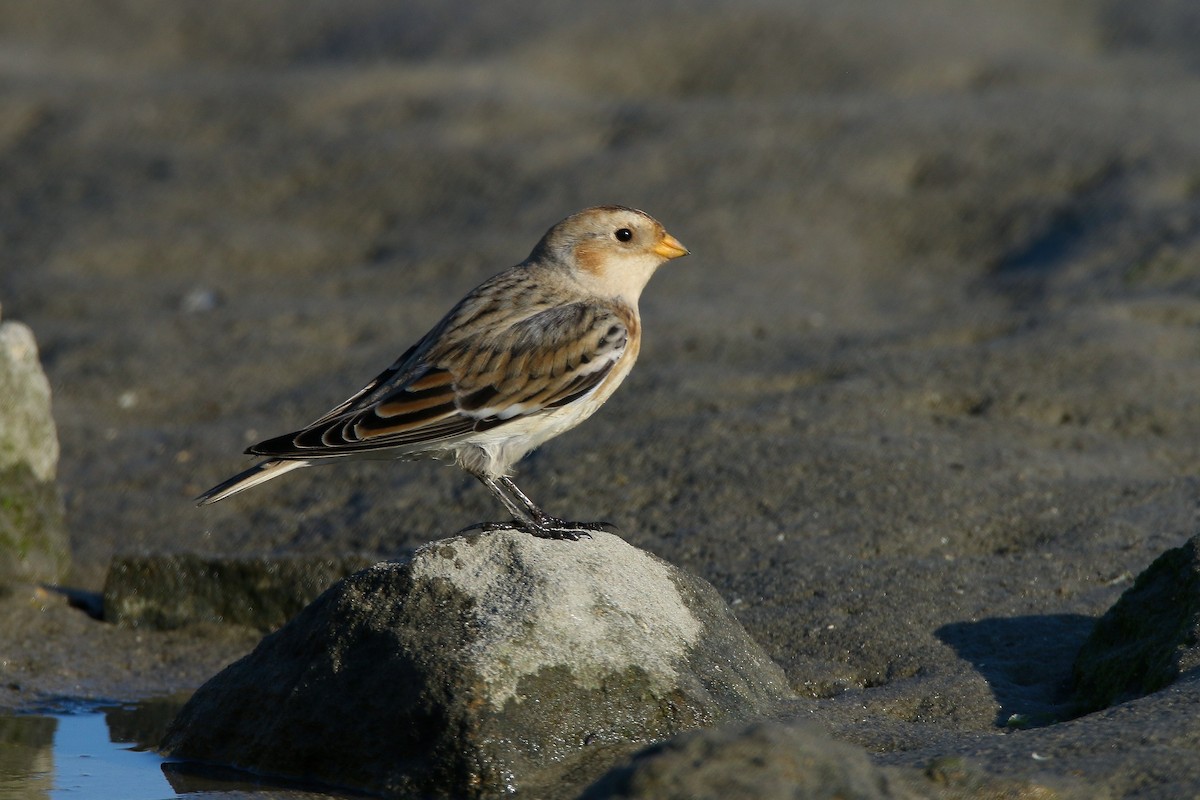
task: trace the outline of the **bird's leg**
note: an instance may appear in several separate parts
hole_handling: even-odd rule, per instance
[[[522,492],[512,479],[506,476],[502,476],[495,480],[509,496],[517,500],[523,508],[527,518],[533,521],[542,521],[550,518],[526,495]]]
[[[607,522],[589,522],[567,521],[547,514],[522,492],[512,479],[506,476],[502,476],[495,480],[506,490],[508,494],[518,500],[532,519],[535,529],[534,534],[548,538],[559,538],[578,539],[580,535],[589,536],[592,531],[615,531],[617,526]]]
[[[524,502],[520,502],[509,494],[497,479],[474,471],[470,472],[496,496],[513,518],[511,522],[482,522],[465,527],[461,532],[480,530],[488,532],[506,529],[517,529],[529,532],[535,525],[535,517],[534,512],[536,508],[528,498],[518,491],[518,495]]]
[[[577,540],[582,536],[590,537],[592,532],[614,530],[615,526],[605,522],[570,522],[548,515],[539,507],[507,476],[493,477],[481,475],[475,475],[498,498],[513,517],[512,523],[480,523],[464,529],[491,531],[508,528],[516,528],[541,538]]]

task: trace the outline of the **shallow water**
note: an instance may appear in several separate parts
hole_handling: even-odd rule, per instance
[[[165,800],[205,793],[205,798],[286,798],[290,800],[311,800],[349,796],[296,789],[260,782],[245,773],[199,769],[172,759],[165,759],[151,750],[179,706],[178,700],[161,700],[139,704],[103,705],[66,702],[43,713],[0,716],[0,800],[66,800],[74,797],[89,800]]]

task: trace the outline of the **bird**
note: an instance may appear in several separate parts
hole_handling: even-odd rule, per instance
[[[350,458],[451,459],[486,486],[512,517],[511,521],[479,523],[463,530],[516,529],[544,539],[575,540],[612,527],[609,523],[569,521],[548,514],[525,494],[512,479],[512,467],[541,444],[587,420],[614,392],[632,369],[640,350],[642,331],[638,300],[654,272],[666,262],[689,254],[689,250],[654,218],[637,209],[614,205],[583,209],[552,226],[524,261],[495,275],[468,293],[431,329],[371,382],[304,428],[251,445],[245,452],[264,459],[198,496],[197,506],[217,502],[297,469]]]

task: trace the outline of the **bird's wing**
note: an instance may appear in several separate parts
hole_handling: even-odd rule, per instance
[[[593,303],[577,303],[543,310],[499,331],[484,331],[474,336],[446,337],[423,350],[419,365],[392,366],[401,379],[388,387],[387,372],[345,404],[303,430],[262,442],[247,451],[258,455],[288,458],[318,458],[387,449],[417,452],[435,444],[501,426],[509,422],[570,404],[596,389],[625,351],[637,322],[628,309]]]

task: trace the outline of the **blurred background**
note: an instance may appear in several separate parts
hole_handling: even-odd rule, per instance
[[[644,341],[638,366],[602,412],[520,464],[521,486],[552,514],[613,521],[627,540],[711,581],[823,726],[894,761],[973,752],[993,770],[1123,775],[1125,788],[1186,773],[1195,760],[1194,677],[1115,714],[1042,728],[1039,749],[1064,741],[1058,761],[1031,763],[1032,741],[998,732],[1061,720],[1074,657],[1097,619],[1155,557],[1195,534],[1200,416],[1200,6],[1189,0],[846,0],[557,3],[114,1],[41,0],[0,4],[0,313],[32,326],[50,382],[61,449],[58,471],[73,559],[62,583],[85,594],[101,589],[113,554],[170,553],[276,557],[356,554],[389,559],[501,513],[491,496],[460,470],[434,463],[366,463],[300,471],[202,511],[191,498],[249,464],[244,447],[316,419],[388,365],[472,286],[524,258],[550,225],[582,207],[612,202],[644,208],[693,251],[659,272],[643,296]],[[1,597],[5,704],[24,705],[45,696],[132,698],[189,690],[258,641],[256,631],[196,627],[165,633],[103,625],[36,595]]]
[[[643,297],[645,340],[639,367],[602,413],[523,464],[524,487],[554,514],[613,519],[629,539],[713,580],[760,639],[792,636],[795,614],[812,613],[814,589],[954,557],[1003,558],[1047,552],[1086,566],[1070,576],[1077,611],[1105,607],[1131,547],[1148,557],[1192,526],[1191,476],[1197,471],[1200,328],[1200,12],[1192,2],[1103,0],[558,3],[205,2],[8,2],[0,11],[0,296],[4,317],[32,325],[53,387],[75,585],[98,588],[113,552],[179,550],[213,553],[360,552],[384,558],[499,513],[489,495],[456,470],[433,464],[363,464],[300,472],[209,509],[193,509],[191,497],[248,464],[247,444],[304,425],[376,375],[474,284],[523,258],[550,224],[584,206],[613,202],[646,209],[694,252],[660,272]],[[772,654],[795,667],[794,644],[779,642]],[[855,664],[837,643],[826,656]],[[996,611],[988,593],[974,607]]]

